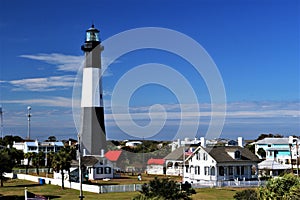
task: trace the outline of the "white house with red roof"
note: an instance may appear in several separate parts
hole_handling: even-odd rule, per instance
[[[165,164],[165,159],[160,159],[150,158],[147,163],[147,170],[146,168],[147,174],[149,174],[160,175],[165,174],[165,169],[166,171]]]

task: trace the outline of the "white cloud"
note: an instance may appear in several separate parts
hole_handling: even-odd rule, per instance
[[[66,55],[57,53],[53,53],[51,54],[46,54],[26,55],[21,55],[20,57],[36,60],[42,61],[51,64],[56,65],[57,70],[62,71],[76,72],[80,67],[82,64],[84,57],[85,56],[80,56]]]
[[[39,53],[41,54],[29,55],[20,55],[20,57],[45,62],[49,64],[55,65],[57,70],[59,71],[76,72],[82,67],[84,60],[84,56],[80,56],[68,55],[57,53],[45,54]],[[102,57],[102,66],[106,66],[109,61],[109,59],[104,57]],[[107,68],[103,76],[112,76],[112,71]]]
[[[34,106],[32,105],[43,106],[61,107],[72,107],[72,100],[71,98],[59,97],[49,97],[51,98],[30,99],[12,100],[6,100],[2,101],[3,103],[10,104],[18,104],[29,105]]]
[[[75,77],[71,75],[66,75],[62,76],[54,76],[42,78],[33,78],[16,80],[8,81],[6,82],[16,87],[12,90],[20,90],[37,91],[42,92],[47,91],[62,90],[67,89],[73,87]]]
[[[236,120],[248,118],[277,118],[296,117],[300,118],[300,109],[299,111],[300,103],[298,102],[235,102],[227,104],[227,109],[226,118],[229,119],[236,119]],[[209,118],[212,116],[220,116],[224,113],[217,112],[210,112],[210,104],[198,104],[200,110],[197,110],[197,105],[189,104],[185,105],[173,104],[162,104],[167,114],[167,119],[175,120],[179,120],[182,118],[189,119],[193,120],[198,117],[204,117]],[[132,107],[128,108],[131,118],[139,120],[145,119],[149,120],[149,110],[150,106],[144,106],[140,107]],[[114,118],[114,114],[120,120],[125,120],[129,119],[128,114],[126,113],[117,113],[113,114],[109,113],[106,117],[110,120]],[[152,110],[151,116],[156,116],[159,121],[165,113],[158,111]],[[180,112],[180,107],[185,107],[185,112]],[[112,108],[107,108],[108,112]],[[119,109],[123,111],[127,109]]]

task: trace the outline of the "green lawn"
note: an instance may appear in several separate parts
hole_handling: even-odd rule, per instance
[[[196,189],[196,194],[191,197],[195,200],[204,200],[208,199],[219,200],[231,200],[235,199],[233,197],[236,192],[239,191],[246,189],[247,188],[205,188],[201,189]]]
[[[8,181],[4,183],[4,187],[0,187],[0,199],[5,199],[6,200],[13,199],[15,200],[24,199],[24,188],[27,187],[28,191],[41,195],[48,197],[51,199],[58,199],[71,200],[78,199],[79,191],[75,190],[69,189],[62,190],[59,186],[49,185],[39,185],[38,183],[22,180],[14,179]],[[204,189],[196,189],[197,193],[191,197],[195,200],[208,199],[233,199],[233,195],[238,191],[243,190],[239,188],[206,188]],[[92,200],[101,199],[106,200],[129,200],[133,197],[139,193],[137,192],[111,193],[99,194],[84,192],[85,199]],[[1,197],[6,197],[2,198]]]
[[[52,185],[39,185],[38,183],[22,180],[14,179],[8,181],[4,183],[4,187],[0,187],[0,199],[4,199],[1,197],[5,196],[5,200],[11,199],[18,200],[24,200],[24,188],[27,187],[28,191],[41,195],[48,197],[51,199],[59,199],[70,200],[79,199],[79,190],[66,189],[62,190],[61,187]],[[125,200],[129,200],[139,192],[117,193],[109,193],[99,194],[84,192],[85,199],[92,200],[101,199],[106,200],[114,199],[119,200],[123,199]]]

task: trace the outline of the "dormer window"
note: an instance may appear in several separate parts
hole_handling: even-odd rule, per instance
[[[237,150],[237,152],[236,150],[234,155],[235,157],[233,158],[237,159],[240,159],[241,158],[241,154],[239,150]]]

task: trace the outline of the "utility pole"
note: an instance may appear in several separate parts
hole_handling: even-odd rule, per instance
[[[80,194],[79,199],[82,200],[84,199],[82,188],[82,170],[81,157],[82,159],[81,154],[81,148],[80,143],[81,145],[80,141],[81,142],[80,138],[80,134],[78,134],[78,162],[79,176],[80,190]]]
[[[3,140],[3,115],[2,106],[0,106],[0,118],[1,122],[0,120],[1,124],[1,128],[0,126],[1,130],[1,136]]]

